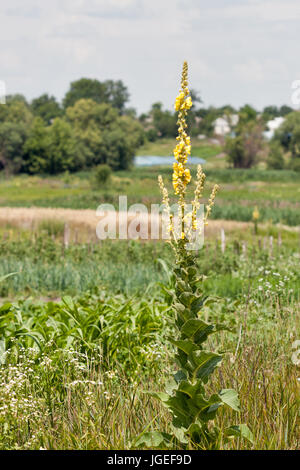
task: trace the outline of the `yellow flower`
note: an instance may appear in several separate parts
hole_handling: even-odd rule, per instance
[[[175,106],[174,106],[176,111],[179,111],[181,109],[184,102],[184,99],[185,95],[183,91],[181,91],[177,97],[175,101]]]
[[[190,96],[185,100],[185,107],[186,109],[190,109],[192,106],[192,100]]]
[[[254,221],[259,219],[260,215],[259,211],[257,207],[258,206],[256,206],[253,212],[252,216]]]

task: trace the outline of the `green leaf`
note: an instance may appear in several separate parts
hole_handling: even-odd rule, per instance
[[[191,266],[187,268],[187,272],[188,274],[189,280],[191,280],[197,275],[198,271],[197,267]]]
[[[67,308],[71,310],[71,311],[74,310],[74,304],[73,299],[69,296],[65,296],[62,298],[62,302],[67,306]]]
[[[188,355],[193,351],[199,349],[192,341],[188,340],[180,340],[176,341],[171,338],[168,338],[169,341],[178,348],[183,351]]]
[[[144,393],[149,395],[159,400],[164,403],[165,403],[169,400],[169,396],[168,394],[163,392],[159,392],[145,391]]]
[[[193,373],[194,377],[201,378],[206,383],[207,379],[212,373],[217,365],[222,359],[222,355],[207,351],[201,351],[199,355],[199,351],[194,351],[189,357],[196,367]]]
[[[251,431],[246,424],[239,424],[241,425],[232,426],[226,429],[224,434],[228,437],[241,437],[247,440],[251,443],[254,444],[254,439],[253,435]]]
[[[14,272],[10,273],[1,277],[0,278],[0,283],[4,281],[6,279],[16,274],[20,274],[17,272]]]
[[[207,297],[198,297],[193,301],[191,305],[191,309],[193,313],[197,314],[201,308],[204,304],[205,300]]]
[[[233,389],[223,389],[219,394],[221,401],[229,406],[234,410],[236,411],[240,411],[240,401],[238,395],[238,393]]]
[[[195,342],[201,342],[205,341],[208,335],[213,333],[214,331],[214,326],[206,323],[203,321],[199,319],[188,319],[182,327],[181,333],[188,338],[195,338]]]
[[[190,398],[194,398],[194,397],[199,390],[200,389],[202,388],[201,384],[198,383],[200,382],[197,382],[193,385],[186,381],[181,381],[179,387],[178,386],[178,391],[184,393],[190,397]]]
[[[194,294],[193,294],[189,292],[183,292],[179,297],[180,302],[187,307],[189,307],[192,302],[194,298]]]
[[[140,436],[134,444],[134,446],[135,446],[139,447],[144,445],[145,447],[150,448],[168,447],[171,445],[172,441],[172,436],[169,434],[162,432],[155,431],[151,432],[147,432]]]
[[[174,376],[174,378],[176,382],[176,383],[180,383],[182,380],[186,380],[187,378],[187,373],[183,370],[179,370]]]
[[[186,437],[186,430],[183,428],[179,428],[171,425],[171,428],[174,435],[178,441],[182,444],[188,444],[188,440]]]

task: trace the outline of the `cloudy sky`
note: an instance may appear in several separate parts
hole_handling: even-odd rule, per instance
[[[190,68],[190,86],[200,92],[205,105],[216,105],[231,104],[239,106],[247,102],[259,108],[269,104],[291,104],[292,82],[300,78],[299,44],[300,40],[300,0],[46,0],[42,1],[32,0],[0,0],[0,80],[5,80],[8,94],[20,92],[30,99],[48,91],[60,100],[68,88],[69,82],[82,77],[104,79],[122,79],[129,89],[131,96],[131,104],[141,112],[148,110],[153,101],[161,101],[167,108],[171,109],[177,92],[182,60],[188,60]]]

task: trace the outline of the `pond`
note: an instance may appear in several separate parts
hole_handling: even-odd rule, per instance
[[[173,156],[136,156],[134,159],[134,165],[138,167],[146,166],[167,165],[172,165],[175,161]],[[189,157],[188,161],[190,165],[191,164],[205,164],[206,162],[207,161],[199,157]]]

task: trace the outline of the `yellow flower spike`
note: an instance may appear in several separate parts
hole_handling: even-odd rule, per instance
[[[187,62],[184,62],[182,71],[181,84],[181,88],[176,98],[174,107],[178,114],[177,127],[178,125],[178,134],[176,138],[176,145],[173,152],[175,160],[173,168],[172,182],[175,194],[179,196],[178,207],[178,217],[181,229],[180,230],[182,240],[187,240],[185,233],[185,225],[191,220],[191,227],[193,231],[198,230],[197,211],[200,206],[200,199],[202,195],[205,179],[205,175],[202,170],[201,166],[198,166],[197,173],[196,186],[192,203],[192,211],[185,217],[185,212],[186,206],[185,201],[185,197],[187,186],[191,181],[192,177],[190,171],[186,166],[188,158],[191,154],[191,139],[187,132],[187,114],[189,110],[193,105],[188,86],[188,67]],[[177,242],[172,216],[170,212],[168,192],[164,186],[160,176],[159,183],[163,197],[163,203],[168,207],[170,218],[169,230],[173,236],[173,240]],[[207,220],[212,210],[218,188],[217,184],[213,190],[206,209],[206,213],[204,219],[204,224],[207,225]]]

